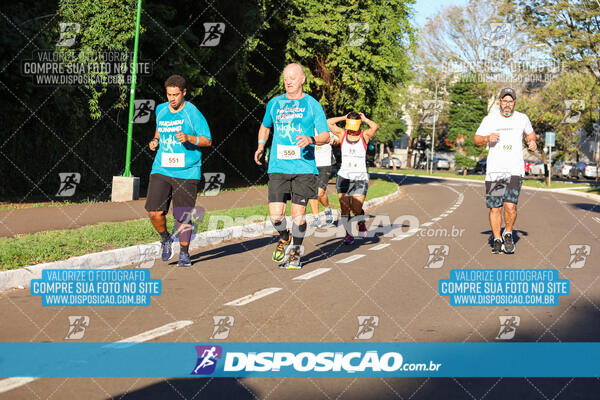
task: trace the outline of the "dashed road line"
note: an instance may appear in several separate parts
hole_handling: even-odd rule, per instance
[[[254,293],[226,303],[223,305],[230,306],[242,306],[259,299],[281,290],[281,288],[272,287],[274,288],[268,288],[260,290]]]
[[[293,280],[307,280],[325,273],[332,269],[330,268],[319,268],[307,273],[299,276],[292,279]]]
[[[370,251],[373,251],[380,250],[387,247],[391,245],[390,243],[381,243],[383,244],[379,244],[373,247],[369,248]]]
[[[356,254],[335,262],[338,263],[349,263],[359,259],[366,256],[363,254]]]

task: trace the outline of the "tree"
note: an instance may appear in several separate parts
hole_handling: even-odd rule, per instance
[[[514,71],[506,67],[519,55],[520,50],[527,41],[524,32],[518,28],[519,24],[514,18],[502,17],[508,7],[503,0],[495,0],[488,2],[469,0],[468,5],[447,7],[428,21],[420,35],[418,51],[421,64],[433,66],[447,75],[453,75],[458,76],[468,74],[476,82],[500,82],[512,77]],[[485,91],[489,98],[497,90],[491,84]]]
[[[462,168],[465,173],[467,169],[475,167],[475,162],[472,157],[481,158],[485,153],[485,148],[474,145],[473,138],[480,124],[487,114],[487,102],[485,86],[481,84],[476,84],[466,77],[465,81],[458,81],[450,88],[449,127],[448,138],[449,144],[453,145],[457,153],[455,161],[457,166]]]
[[[409,22],[411,0],[391,0],[383,2],[336,0],[299,0],[294,2],[287,15],[290,38],[286,47],[286,61],[299,62],[308,68],[308,91],[322,103],[328,113],[340,115],[352,110],[359,110],[379,120],[391,111],[394,87],[407,81],[409,69],[409,55],[413,45],[413,28]]]
[[[552,55],[569,67],[578,70],[582,67],[594,75],[596,79],[600,81],[600,3],[595,0],[580,0],[576,1],[562,0],[520,0],[519,5],[519,10],[529,32],[536,40],[547,44],[551,50]]]
[[[556,133],[556,147],[553,158],[560,160],[578,159],[580,154],[578,144],[580,139],[579,132],[590,133],[592,129],[592,123],[599,118],[597,110],[600,105],[600,83],[591,74],[584,72],[571,72],[562,74],[559,78],[549,84],[540,91],[526,95],[517,101],[517,109],[527,114],[537,135],[538,148],[543,150],[546,131],[552,131]],[[541,150],[538,157],[547,165],[545,153]]]

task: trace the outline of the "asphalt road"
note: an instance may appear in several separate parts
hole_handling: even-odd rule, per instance
[[[193,268],[183,269],[157,259],[152,269],[152,277],[163,281],[163,295],[153,298],[150,307],[45,307],[26,290],[4,292],[0,298],[0,342],[64,342],[70,315],[86,315],[91,319],[82,341],[111,342],[126,339],[178,321],[192,321],[188,325],[150,340],[169,342],[356,342],[359,316],[377,316],[379,321],[370,342],[496,342],[502,316],[520,316],[520,322],[512,342],[600,341],[600,277],[597,250],[600,228],[600,205],[582,198],[554,192],[522,191],[516,227],[516,253],[512,255],[492,255],[490,249],[490,233],[482,183],[434,181],[417,177],[395,177],[403,190],[401,198],[368,211],[370,233],[377,229],[373,221],[383,223],[378,232],[344,247],[340,237],[308,237],[305,241],[305,267],[300,271],[280,270],[270,257],[276,240],[269,236],[230,241],[210,246],[192,254]],[[1,399],[61,399],[65,398],[182,399],[308,398],[471,399],[597,399],[600,392],[599,379],[506,379],[348,378],[261,378],[227,379],[195,378],[186,379],[116,378],[41,378],[0,394]],[[571,293],[555,307],[454,307],[438,293],[438,280],[449,277],[450,268],[558,268],[561,278],[570,280]],[[213,316],[232,316],[236,319],[226,341],[210,339],[214,327]],[[591,245],[592,252],[583,268],[565,268],[571,259],[569,245]],[[446,245],[448,252],[440,268],[425,268],[433,245]],[[250,295],[271,288],[264,297]],[[396,237],[383,235],[395,228]],[[7,382],[0,380],[0,393]]]

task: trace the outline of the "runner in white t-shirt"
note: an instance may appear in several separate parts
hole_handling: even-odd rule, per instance
[[[377,123],[366,118],[363,113],[352,112],[344,116],[327,119],[329,129],[336,137],[336,142],[340,144],[342,156],[342,164],[338,174],[336,185],[342,214],[340,220],[346,230],[346,235],[343,243],[347,245],[354,243],[354,238],[351,231],[350,216],[350,210],[359,219],[358,223],[359,233],[366,235],[367,230],[364,219],[363,204],[367,193],[369,177],[366,166],[366,155],[368,142],[375,134],[379,127]],[[341,121],[346,121],[345,129],[340,128],[336,124]],[[364,131],[360,129],[362,123],[366,123],[370,129]]]
[[[331,134],[330,143],[322,145],[315,145],[314,154],[318,172],[317,181],[317,197],[309,200],[312,212],[316,216],[313,221],[311,226],[314,228],[322,228],[333,223],[333,214],[328,202],[327,191],[327,186],[332,173],[333,164],[335,164],[335,157],[333,156],[331,143],[334,143],[335,136]],[[323,205],[324,209],[325,219],[324,223],[319,223],[319,202]]]
[[[537,150],[536,135],[526,114],[514,111],[516,96],[515,91],[511,88],[504,88],[500,93],[500,112],[493,112],[484,118],[474,137],[474,144],[480,146],[489,144],[486,172],[486,206],[490,209],[489,218],[494,238],[492,253],[497,254],[503,251],[508,254],[514,253],[514,242],[512,230],[517,214],[517,205],[524,174],[523,145],[523,137],[525,133],[529,151]],[[502,217],[502,208],[504,208],[505,231],[501,237]]]

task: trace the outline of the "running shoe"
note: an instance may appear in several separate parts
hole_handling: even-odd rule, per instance
[[[173,257],[172,246],[173,240],[172,236],[168,236],[170,237],[165,241],[161,241],[161,257],[164,262],[168,261]]]
[[[359,223],[358,221],[358,226],[359,234],[364,237],[365,237],[368,231],[365,221],[360,221]]]
[[[291,236],[289,236],[287,241],[286,241],[281,238],[280,238],[275,250],[274,250],[272,258],[274,262],[281,262],[285,259],[286,251],[290,244],[291,240]]]
[[[178,266],[181,267],[189,267],[193,264],[191,262],[189,253],[183,251],[179,253],[179,257]]]
[[[515,247],[512,232],[509,232],[504,234],[503,239],[504,237],[504,242],[502,248],[503,251],[507,254],[513,254]]]
[[[343,244],[346,245],[350,245],[354,243],[354,238],[351,234],[347,233],[343,241]]]
[[[492,254],[500,254],[502,251],[503,246],[502,239],[495,239],[494,242],[492,250]]]
[[[279,267],[283,269],[294,270],[300,270],[302,267],[300,251],[298,246],[293,246],[289,252],[287,258],[285,262],[280,263]]]
[[[324,213],[325,215],[325,223],[326,225],[330,225],[333,224],[334,221],[332,211],[329,207],[329,209],[326,209]]]
[[[313,219],[310,225],[310,228],[315,228],[315,229],[319,228],[321,224],[319,222],[319,218],[317,217]]]

